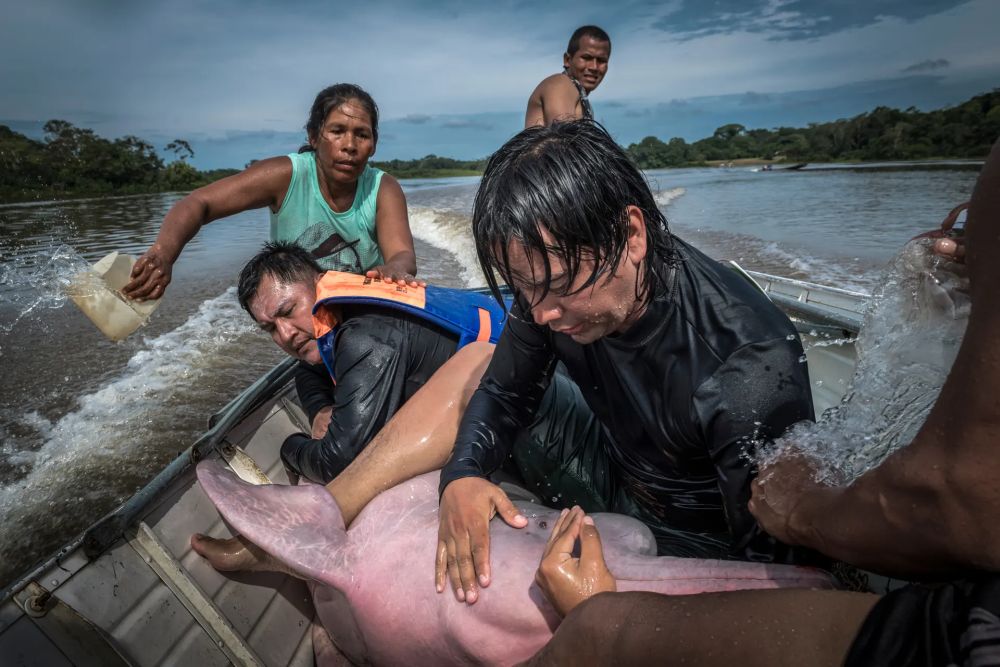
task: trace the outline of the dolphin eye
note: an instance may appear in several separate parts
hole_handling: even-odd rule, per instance
[[[543,520],[544,521],[539,521],[539,527],[543,529],[547,528],[547,522]]]

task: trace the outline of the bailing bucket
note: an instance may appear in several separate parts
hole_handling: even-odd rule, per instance
[[[140,302],[126,298],[120,291],[129,281],[135,258],[115,251],[109,254],[93,265],[89,270],[80,272],[73,280],[68,291],[70,297],[74,302],[105,336],[114,341],[121,341],[145,323],[149,316],[159,304],[160,299]]]

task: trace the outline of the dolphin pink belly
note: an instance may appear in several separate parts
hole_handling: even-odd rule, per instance
[[[457,602],[450,591],[439,595],[434,588],[434,562],[438,525],[437,472],[423,475],[379,494],[358,516],[346,532],[337,502],[320,486],[251,486],[238,479],[217,462],[206,461],[198,465],[198,478],[223,517],[241,534],[306,578],[321,584],[314,594],[320,619],[351,660],[383,664],[512,664],[528,658],[549,640],[560,619],[534,582],[534,574],[558,511],[530,505],[520,507],[529,520],[527,528],[513,529],[498,519],[491,522],[492,583],[472,606]],[[620,590],[641,590],[672,594],[783,587],[832,587],[826,574],[809,568],[728,561],[657,557],[650,533],[639,521],[619,515],[599,514],[593,516],[603,538],[606,559]]]

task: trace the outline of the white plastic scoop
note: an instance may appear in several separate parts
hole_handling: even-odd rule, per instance
[[[114,341],[121,341],[145,323],[149,316],[158,306],[160,299],[139,302],[124,297],[120,291],[129,281],[135,258],[115,251],[101,259],[88,270],[80,272],[73,280],[68,290],[69,297],[99,329],[105,336]]]

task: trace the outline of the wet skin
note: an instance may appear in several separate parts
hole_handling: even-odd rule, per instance
[[[575,278],[571,282],[566,274],[565,261],[552,253],[546,258],[550,268],[550,280],[546,281],[544,261],[535,251],[527,251],[515,242],[508,250],[511,270],[515,277],[514,287],[529,301],[534,321],[583,344],[591,343],[605,336],[626,331],[645,311],[643,300],[637,292],[643,290],[640,280],[647,249],[643,214],[638,207],[628,206],[629,236],[626,248],[613,270],[588,287],[583,286],[594,271],[594,262],[583,261]],[[552,242],[552,235],[542,227],[541,236],[546,243]]]
[[[217,462],[204,462],[197,467],[200,483],[226,520],[245,537],[299,575],[315,581],[314,596],[319,617],[339,647],[355,664],[512,664],[529,658],[549,640],[561,619],[533,580],[549,534],[561,515],[558,511],[522,503],[528,526],[512,530],[499,520],[491,523],[491,550],[497,567],[496,586],[482,592],[478,605],[458,605],[451,597],[436,594],[430,569],[421,565],[434,559],[434,539],[438,525],[436,472],[422,475],[382,493],[366,506],[346,531],[339,507],[323,486],[251,486],[240,481]],[[593,518],[604,540],[606,561],[622,592],[641,590],[677,595],[703,592],[786,587],[830,587],[829,578],[814,569],[740,562],[657,557],[649,530],[636,520],[618,515],[598,514]]]

